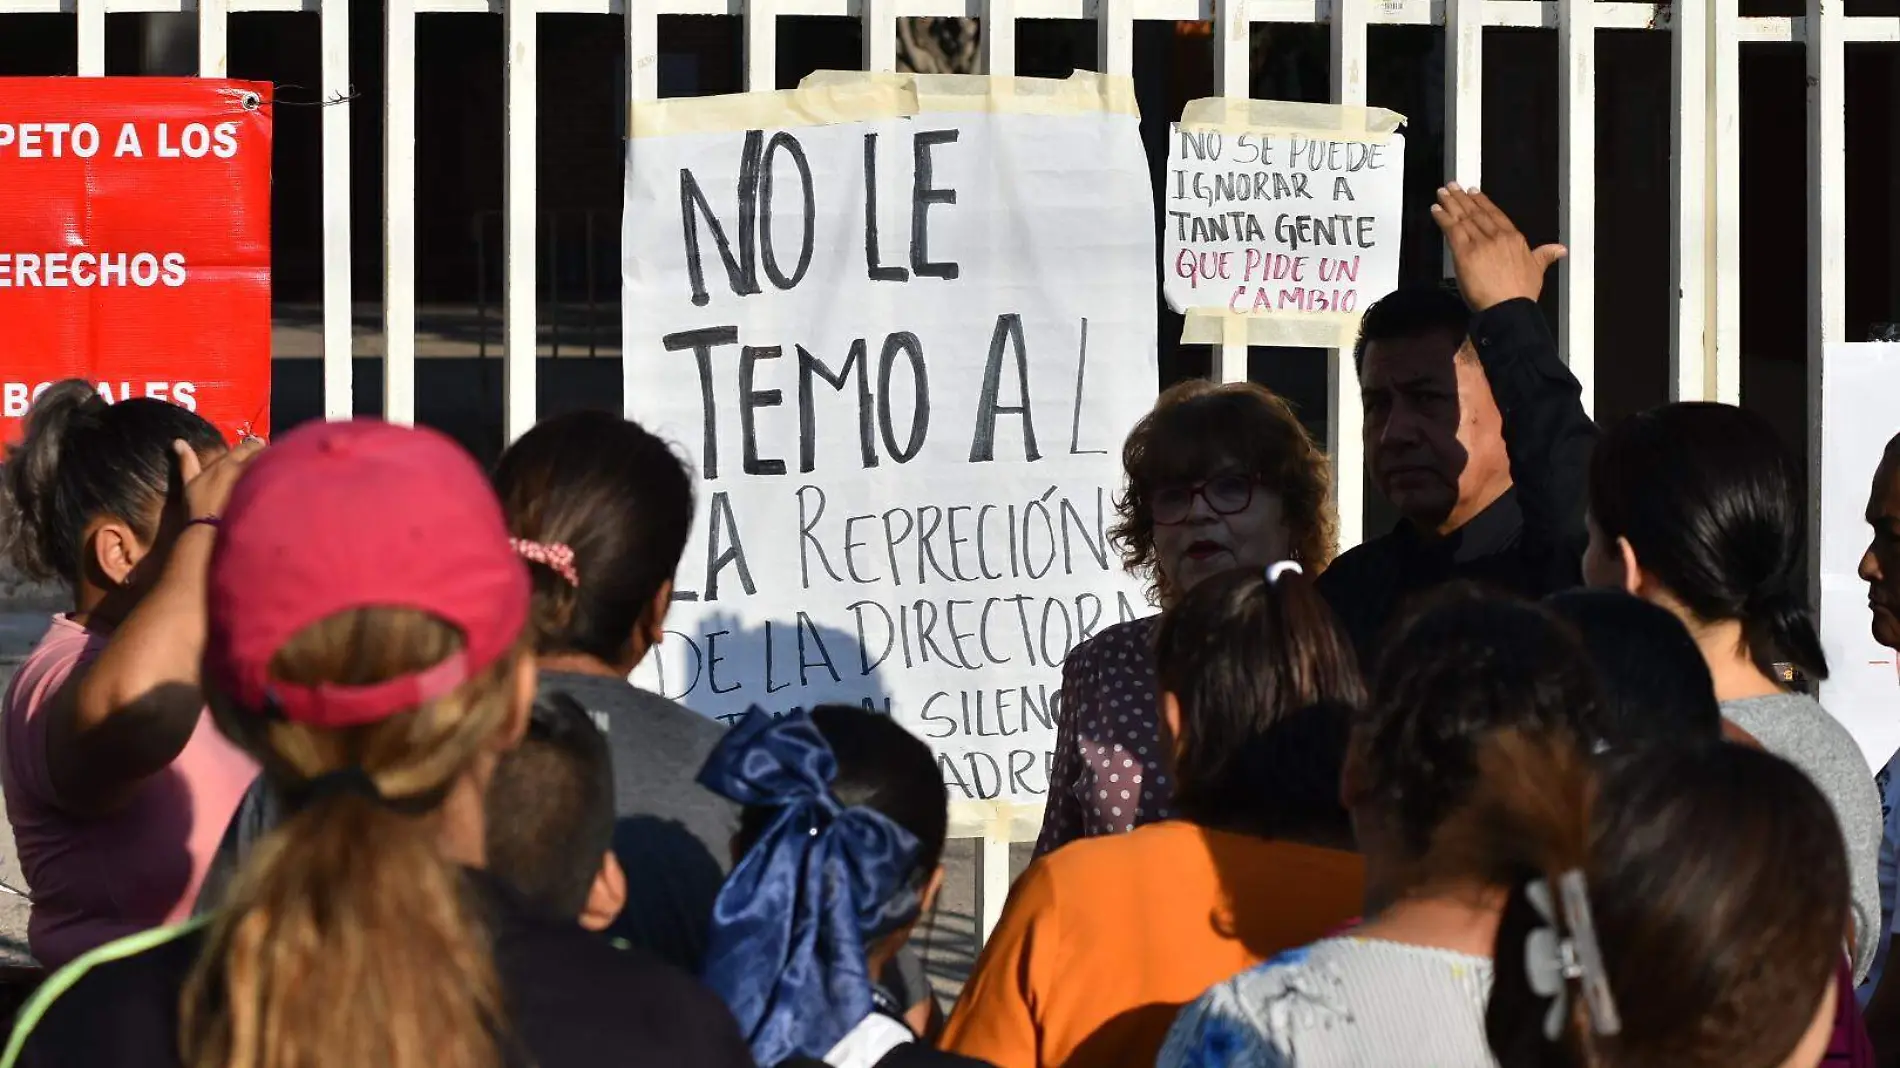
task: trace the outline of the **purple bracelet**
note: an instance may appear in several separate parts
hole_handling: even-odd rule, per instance
[[[185,529],[189,529],[194,526],[202,525],[210,527],[215,530],[221,527],[221,518],[215,514],[195,517],[188,520]]]

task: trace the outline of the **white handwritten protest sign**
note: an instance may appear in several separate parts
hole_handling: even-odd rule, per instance
[[[1831,675],[1819,688],[1823,706],[1853,734],[1873,770],[1884,768],[1900,744],[1900,668],[1894,652],[1873,639],[1868,585],[1857,572],[1873,533],[1866,520],[1868,498],[1888,440],[1900,427],[1892,413],[1891,399],[1900,387],[1900,345],[1889,343],[1830,343],[1824,350],[1825,388],[1822,392],[1819,565],[1820,577],[1820,637]]]
[[[1171,131],[1163,196],[1164,291],[1170,306],[1189,315],[1186,340],[1219,342],[1223,323],[1251,316],[1243,336],[1254,343],[1310,344],[1315,334],[1348,335],[1359,314],[1397,286],[1403,205],[1404,137],[1395,132],[1403,117],[1388,111],[1266,101],[1209,99],[1191,102]]]
[[[1129,81],[1081,74],[1067,80],[823,74],[788,92],[635,105],[627,184],[624,239],[626,411],[680,446],[700,472],[700,503],[665,641],[634,678],[704,714],[732,719],[754,704],[776,712],[838,700],[886,710],[932,744],[953,797],[1031,799],[1046,792],[1063,656],[1092,633],[1151,610],[1106,537],[1120,485],[1119,445],[1156,393],[1153,203]]]

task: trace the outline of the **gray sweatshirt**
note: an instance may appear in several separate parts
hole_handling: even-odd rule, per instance
[[[1753,736],[1764,748],[1802,769],[1832,804],[1844,838],[1850,870],[1855,938],[1854,955],[1856,983],[1863,979],[1872,962],[1880,937],[1881,911],[1878,880],[1878,861],[1884,827],[1881,800],[1866,758],[1850,733],[1812,698],[1797,693],[1727,700],[1720,704],[1723,716]]]

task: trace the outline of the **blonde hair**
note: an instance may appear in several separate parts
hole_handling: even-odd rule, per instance
[[[234,883],[181,996],[181,1057],[192,1068],[308,1068],[339,1064],[410,1068],[496,1068],[502,1061],[497,1041],[505,1026],[501,993],[484,928],[455,866],[438,852],[436,823],[428,818],[508,719],[513,698],[512,675],[524,651],[517,649],[446,697],[369,725],[327,730],[235,709],[213,691],[211,707],[221,729],[261,761],[271,782],[291,788],[337,770],[359,767],[394,806],[348,792],[314,798],[259,844]],[[364,608],[326,618],[298,633],[273,660],[272,672],[286,683],[364,685],[412,673],[440,662],[463,646],[459,631],[435,617],[410,609]]]

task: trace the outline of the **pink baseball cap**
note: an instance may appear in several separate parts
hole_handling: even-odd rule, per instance
[[[249,464],[225,507],[209,569],[206,677],[240,708],[328,729],[371,723],[445,696],[500,659],[516,642],[529,618],[530,582],[525,565],[512,549],[500,505],[483,470],[455,442],[433,430],[362,420],[305,425],[284,435]],[[447,660],[417,673],[364,686],[292,684],[272,677],[271,661],[294,636],[321,619],[364,607],[408,608],[432,614],[462,631],[465,647]]]

